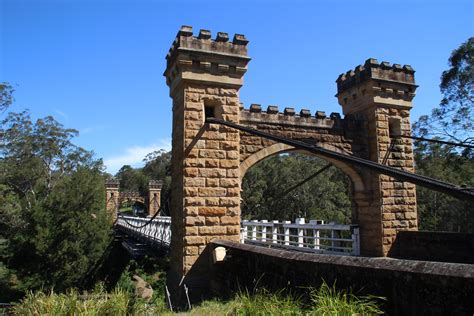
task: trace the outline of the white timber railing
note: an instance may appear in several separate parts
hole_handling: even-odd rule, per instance
[[[359,240],[359,229],[357,225],[342,225],[330,223],[325,225],[323,221],[311,220],[306,224],[304,218],[297,218],[294,223],[287,221],[281,221],[254,220],[250,221],[246,220],[242,220],[241,237],[241,242],[244,243],[260,245],[270,247],[289,249],[300,251],[318,253],[353,255],[355,256],[360,255]]]
[[[357,225],[341,225],[332,223],[326,224],[320,220],[310,220],[307,224],[304,218],[297,218],[293,224],[289,221],[245,220],[241,220],[241,243],[255,244],[256,245],[308,252],[319,253],[351,255],[355,256],[360,255],[359,240],[359,229]],[[123,216],[118,216],[117,225],[121,227],[127,234],[146,243],[165,247],[169,247],[171,239],[171,217],[163,216],[158,216],[150,222],[150,218],[146,218],[131,216]]]
[[[117,221],[117,225],[121,227],[127,234],[146,243],[163,247],[169,247],[171,240],[171,217],[167,216],[158,216],[152,220],[149,224],[144,225],[150,221],[150,218],[146,218],[140,217],[119,215]]]

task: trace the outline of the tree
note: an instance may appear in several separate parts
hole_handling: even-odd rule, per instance
[[[129,165],[125,165],[116,173],[116,178],[118,178],[120,182],[120,191],[136,191],[141,193],[142,195],[146,195],[148,191],[148,177],[139,169],[134,169]]]
[[[162,180],[163,183],[161,193],[161,204],[163,208],[162,212],[167,215],[171,214],[168,208],[169,204],[169,200],[171,192],[171,151],[167,152],[161,148],[161,150],[155,151],[147,155],[144,160],[145,161],[145,165],[142,171],[149,179]]]
[[[0,124],[0,219],[0,240],[3,247],[0,247],[0,286],[14,288],[20,292],[41,287],[60,290],[81,285],[89,270],[100,258],[108,245],[111,237],[110,220],[105,210],[102,160],[96,160],[91,153],[73,144],[71,140],[77,135],[77,131],[65,128],[50,116],[33,122],[28,112],[10,113]]]
[[[437,138],[470,144],[474,143],[474,38],[471,38],[453,51],[449,61],[450,68],[442,73],[440,87],[443,97],[439,106],[434,109],[430,115],[423,116],[412,126],[416,136]],[[471,149],[460,150],[454,146],[436,144],[428,142],[416,141],[414,153],[415,157],[416,173],[428,176],[470,188],[474,188],[474,158]],[[450,196],[420,187],[417,187],[417,198],[420,229],[424,230],[474,232],[474,218],[472,214],[472,207],[469,202],[456,199]]]
[[[317,219],[342,223],[351,223],[351,202],[349,196],[350,183],[348,178],[337,168],[332,167],[316,178],[300,186],[294,190],[284,195],[281,194],[289,188],[310,176],[327,164],[326,162],[313,156],[297,154],[282,154],[265,159],[248,170],[244,177],[242,185],[243,193],[242,213],[244,218],[251,219],[284,220],[293,220],[298,217],[304,217],[308,219]]]
[[[467,143],[474,143],[474,38],[470,38],[458,48],[453,51],[449,59],[450,68],[442,73],[440,87],[443,97],[439,106],[433,109],[431,115],[423,115],[414,125],[414,132],[420,136],[426,136],[437,137]]]
[[[0,113],[1,113],[5,112],[8,107],[13,103],[13,94],[14,90],[12,86],[8,83],[6,82],[2,82],[4,83],[0,83]]]

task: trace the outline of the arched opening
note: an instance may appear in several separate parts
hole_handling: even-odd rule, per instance
[[[329,162],[315,156],[295,151],[285,151],[270,155],[253,164],[246,172],[242,179],[242,219],[253,220],[265,220],[294,221],[298,218],[343,224],[352,224],[352,197],[353,185],[350,177],[340,169]]]
[[[280,144],[274,144],[259,151],[248,157],[241,164],[242,189],[241,212],[243,223],[242,237],[245,242],[256,243],[263,243],[267,246],[278,247],[304,247],[304,251],[312,251],[330,253],[342,253],[359,255],[359,239],[358,215],[364,198],[366,193],[364,182],[358,171],[351,166],[336,161],[324,159],[315,155]]]
[[[148,207],[143,201],[129,198],[121,200],[119,206],[119,212],[123,215],[135,216],[146,217],[148,214]]]

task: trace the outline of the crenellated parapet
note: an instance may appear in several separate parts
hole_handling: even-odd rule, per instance
[[[117,189],[118,191],[120,182],[118,179],[114,178],[108,178],[105,183],[105,187],[108,189]]]
[[[379,63],[376,59],[370,58],[362,65],[357,66],[356,68],[340,75],[336,81],[338,91],[337,95],[339,103],[342,105],[344,114],[349,114],[363,110],[365,105],[370,104],[389,104],[401,108],[410,109],[412,100],[415,95],[415,91],[417,87],[414,76],[415,70],[409,65],[391,64],[388,62]]]
[[[285,125],[306,127],[319,128],[337,128],[341,127],[342,121],[340,114],[333,112],[328,117],[324,111],[316,111],[313,115],[309,109],[301,109],[298,114],[293,107],[285,107],[283,111],[280,111],[278,106],[270,104],[264,112],[260,104],[251,104],[248,109],[241,108],[240,115],[240,122],[244,124],[251,123],[255,123],[275,125]]]
[[[167,63],[167,67],[164,73],[167,79],[167,83],[170,87],[172,93],[175,87],[183,80],[188,80],[196,82],[219,82],[223,85],[240,87],[242,84],[242,78],[247,70],[247,65],[251,58],[247,56],[247,47],[248,41],[244,35],[240,34],[235,34],[230,42],[228,33],[218,32],[214,40],[210,31],[201,29],[198,35],[194,37],[192,27],[188,26],[182,26],[177,35],[166,57]]]
[[[159,180],[150,180],[148,184],[149,191],[150,190],[161,190],[163,183],[163,181]]]

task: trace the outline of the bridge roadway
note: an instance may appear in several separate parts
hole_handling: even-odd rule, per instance
[[[297,218],[293,224],[289,221],[245,220],[241,221],[241,243],[303,252],[333,254],[356,256],[360,255],[359,240],[359,229],[357,225],[341,225],[333,223],[325,223],[319,220],[311,220],[306,223],[304,218]],[[143,252],[153,249],[164,251],[169,251],[171,239],[171,217],[159,216],[153,219],[148,218],[119,215],[116,225],[117,229],[127,235],[122,245],[134,256],[140,256]]]

